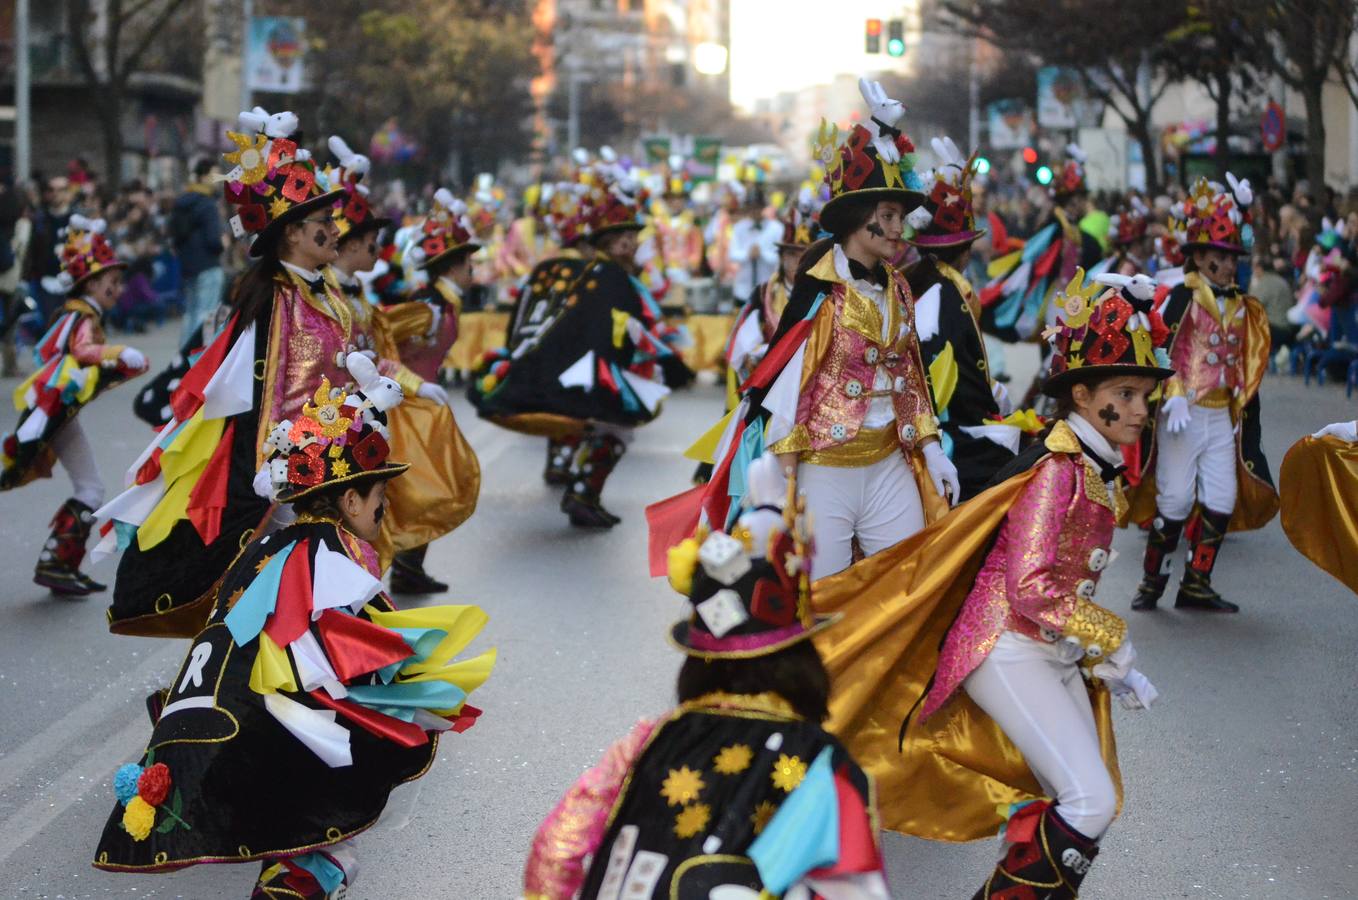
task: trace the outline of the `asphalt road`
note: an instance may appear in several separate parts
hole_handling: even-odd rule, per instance
[[[473,731],[445,740],[406,829],[369,836],[354,898],[510,898],[518,896],[522,863],[535,826],[577,775],[638,718],[658,714],[670,705],[679,658],[664,641],[664,628],[686,611],[684,601],[646,573],[643,506],[685,487],[692,465],[678,454],[719,414],[720,392],[707,385],[674,397],[658,422],[640,431],[604,496],[626,522],[606,535],[573,532],[539,478],[544,444],[481,424],[460,399],[455,410],[482,462],[484,480],[479,509],[467,525],[433,545],[427,564],[452,585],[450,601],[480,603],[492,617],[479,645],[499,647],[498,670],[473,701],[487,711]],[[1166,611],[1148,615],[1127,612],[1139,568],[1141,534],[1118,534],[1119,557],[1103,577],[1098,600],[1130,617],[1142,668],[1161,691],[1162,702],[1147,713],[1116,712],[1127,801],[1085,886],[1087,898],[1284,898],[1288,900],[1357,897],[1358,764],[1357,598],[1293,552],[1276,522],[1260,532],[1231,537],[1223,551],[1217,586],[1245,608],[1240,616],[1211,618]],[[112,770],[138,755],[149,732],[142,697],[169,678],[186,648],[183,642],[115,637],[106,633],[103,599],[55,600],[28,580],[49,519],[69,487],[62,475],[0,497],[0,880],[0,896],[32,898],[138,897],[245,898],[255,875],[254,866],[203,866],[160,877],[103,874],[88,864],[113,800]],[[888,835],[883,838],[896,897],[970,897],[992,863],[995,844],[945,845]],[[1274,471],[1295,436],[1356,412],[1339,387],[1307,387],[1288,377],[1269,377],[1263,390],[1266,446]],[[150,434],[129,412],[135,385],[107,394],[82,415],[111,491]],[[136,338],[158,368],[173,351],[177,328]],[[93,572],[111,580],[112,562]]]

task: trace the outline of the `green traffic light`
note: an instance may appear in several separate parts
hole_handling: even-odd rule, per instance
[[[1038,168],[1035,173],[1036,180],[1043,185],[1049,184],[1053,178],[1053,172],[1049,167],[1044,165]]]
[[[903,40],[897,39],[890,39],[887,44],[887,51],[890,56],[897,57],[903,56],[905,51],[905,45]]]
[[[990,161],[985,157],[978,157],[974,164],[974,170],[976,174],[984,175],[990,171],[991,167]]]

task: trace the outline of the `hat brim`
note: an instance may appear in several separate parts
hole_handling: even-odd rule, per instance
[[[99,270],[91,272],[72,282],[71,286],[67,291],[68,294],[76,290],[82,285],[106,271],[117,269],[126,270],[129,264],[121,261],[115,262],[101,266]]]
[[[907,214],[924,203],[927,195],[918,191],[899,188],[866,188],[847,192],[830,199],[820,211],[820,227],[838,237],[844,237],[840,230],[847,224],[838,220],[844,209],[849,205],[846,201],[856,198],[871,198],[879,201],[894,200],[902,203]]]
[[[381,466],[370,470],[358,471],[342,477],[329,480],[313,486],[307,486],[295,491],[285,490],[278,492],[277,501],[285,503],[290,503],[315,493],[338,487],[355,487],[366,482],[389,480],[400,475],[410,467],[408,463],[385,463]]]
[[[1181,251],[1186,253],[1195,250],[1217,250],[1237,255],[1245,255],[1249,252],[1243,246],[1222,242],[1197,242],[1187,243],[1180,245]]]
[[[315,197],[294,206],[277,219],[271,222],[263,229],[257,233],[249,248],[248,255],[255,258],[261,257],[267,247],[273,244],[284,227],[300,220],[313,211],[332,205],[346,193],[342,188]]]
[[[939,234],[928,234],[920,235],[907,239],[910,244],[916,247],[928,249],[932,248],[945,249],[964,245],[972,243],[988,233],[988,229],[974,229],[945,235]]]
[[[357,225],[351,225],[348,231],[341,237],[341,241],[384,229],[393,224],[393,219],[382,217],[367,218]]]
[[[780,251],[798,250],[803,251],[810,247],[811,243],[789,242],[778,241],[776,245]]]
[[[609,234],[627,231],[639,231],[643,230],[645,226],[640,223],[631,222],[608,225],[592,231],[585,235],[585,239],[594,244],[600,238]]]
[[[1049,377],[1043,384],[1042,391],[1047,397],[1060,398],[1075,384],[1087,381],[1093,378],[1102,379],[1121,376],[1147,376],[1162,382],[1175,374],[1173,369],[1150,366],[1110,364],[1106,365],[1082,366]]]
[[[441,266],[455,263],[461,258],[471,254],[480,249],[481,245],[474,242],[467,242],[450,248],[424,262],[423,269],[435,269]]]
[[[699,649],[692,646],[690,639],[691,621],[685,620],[675,623],[668,634],[668,639],[673,646],[685,655],[707,659],[752,659],[770,655],[784,650],[816,635],[840,621],[842,614],[817,615],[813,625],[787,637],[764,644],[739,649],[723,650]],[[757,640],[758,635],[744,635],[746,639]]]

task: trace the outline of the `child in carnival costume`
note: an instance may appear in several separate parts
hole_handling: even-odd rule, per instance
[[[1122,509],[1122,447],[1135,444],[1149,415],[1148,397],[1172,373],[1161,345],[1169,331],[1148,303],[1155,285],[1144,275],[1131,279],[1109,274],[1099,280],[1116,285],[1091,305],[1081,293],[1056,296],[1062,312],[1048,334],[1053,343],[1052,372],[1043,389],[1060,404],[1060,415],[1049,431],[997,475],[995,485],[945,519],[890,550],[856,564],[852,572],[817,582],[816,609],[822,614],[844,613],[847,622],[816,640],[839,691],[832,702],[830,726],[878,783],[884,827],[933,840],[967,841],[1003,832],[1002,858],[974,898],[1075,898],[1120,803],[1121,790],[1110,713],[1112,695],[1129,710],[1149,707],[1158,693],[1137,670],[1126,622],[1093,601]]]
[[[456,423],[443,388],[437,381],[439,361],[447,351],[441,336],[456,337],[457,308],[441,309],[437,295],[425,303],[403,303],[379,309],[368,300],[361,278],[381,263],[381,233],[392,221],[373,214],[363,180],[371,165],[367,157],[353,152],[339,136],[331,136],[328,146],[341,165],[329,178],[345,191],[344,203],[332,212],[339,234],[337,258],[330,268],[353,310],[355,346],[371,358],[409,394],[418,395],[392,413],[393,450],[409,462],[418,475],[393,486],[378,552],[384,564],[392,564],[392,593],[439,593],[449,587],[425,574],[422,563],[429,542],[461,525],[474,511],[480,489],[480,463]],[[437,264],[438,286],[446,280],[442,263]],[[408,367],[402,351],[412,356]]]
[[[741,404],[689,452],[715,463],[712,479],[695,499],[691,517],[722,526],[735,518],[743,492],[744,468],[767,449],[779,455],[785,467],[794,467],[818,526],[816,572],[829,576],[850,566],[855,538],[868,556],[907,538],[945,510],[959,496],[958,472],[943,450],[915,327],[914,302],[905,276],[887,263],[902,251],[906,215],[924,200],[913,170],[913,144],[895,125],[905,110],[875,83],[860,78],[860,89],[871,110],[871,126],[856,126],[836,150],[837,129],[823,129],[818,143],[832,195],[820,213],[820,226],[831,234],[807,248],[786,307],[765,356],[746,383]]]
[[[1133,193],[1124,205],[1110,220],[1109,240],[1114,249],[1113,254],[1100,263],[1098,269],[1124,275],[1147,274],[1154,277],[1157,270],[1156,259],[1148,232],[1148,218],[1150,211],[1141,198]]]
[[[523,433],[578,440],[560,507],[574,527],[609,529],[622,520],[601,505],[602,488],[626,450],[632,428],[654,420],[671,388],[692,379],[692,374],[669,345],[674,335],[664,323],[659,305],[633,273],[638,233],[643,229],[638,205],[645,200],[636,181],[615,168],[586,196],[583,220],[591,254],[576,278],[561,288],[563,299],[531,337],[491,355],[470,385],[467,395],[481,416],[502,427]]]
[[[950,138],[934,138],[932,145],[939,164],[925,180],[931,187],[925,202],[907,217],[915,231],[909,242],[920,252],[920,260],[906,271],[915,301],[916,324],[924,361],[928,365],[934,404],[939,417],[942,444],[958,470],[962,500],[970,499],[986,487],[994,474],[1017,454],[1023,430],[1021,416],[1008,420],[1013,409],[1004,384],[993,379],[980,324],[980,301],[965,275],[974,242],[987,233],[976,225],[972,197],[973,159],[964,158]]]
[[[357,861],[354,838],[378,821],[393,787],[422,776],[433,762],[442,732],[467,730],[480,713],[465,700],[491,673],[494,650],[464,661],[452,661],[482,629],[487,616],[475,606],[436,606],[398,611],[382,591],[374,543],[381,529],[385,489],[407,466],[389,459],[387,415],[403,397],[398,383],[378,375],[367,356],[353,352],[346,362],[365,387],[335,386],[323,375],[297,418],[276,423],[264,444],[263,482],[297,513],[292,524],[247,546],[219,581],[207,624],[197,635],[166,696],[144,754],[118,771],[113,784],[118,800],[97,847],[94,866],[112,872],[161,873],[200,863],[260,863],[254,898],[322,898],[353,882]]]
[[[1210,582],[1226,531],[1261,529],[1278,512],[1279,502],[1261,446],[1259,388],[1270,357],[1271,341],[1265,309],[1236,285],[1237,260],[1253,241],[1248,217],[1252,196],[1249,183],[1228,174],[1229,189],[1200,179],[1175,215],[1187,259],[1183,283],[1171,290],[1160,311],[1173,333],[1168,351],[1175,374],[1167,383],[1141,446],[1142,480],[1132,495],[1131,521],[1150,523],[1141,581],[1131,607],[1139,611],[1154,610],[1170,579],[1171,559],[1185,531],[1190,535],[1190,548],[1175,607],[1214,612],[1237,612],[1240,607],[1221,597]],[[1193,527],[1185,529],[1196,505],[1199,509]]]
[[[147,370],[147,358],[137,349],[107,342],[102,325],[103,312],[115,306],[122,290],[122,271],[125,267],[104,237],[106,222],[74,214],[63,233],[64,243],[58,251],[62,271],[44,285],[53,294],[65,293],[67,299],[35,349],[36,370],[14,390],[14,403],[21,415],[15,430],[0,439],[0,490],[9,490],[50,475],[58,461],[72,480],[73,494],[58,510],[51,523],[52,531],[35,567],[34,582],[61,596],[84,596],[107,588],[80,570],[97,507],[103,503],[105,489],[88,439],[76,417],[82,408],[102,392]]]
[[[770,454],[750,465],[750,505],[729,532],[703,530],[670,551],[669,582],[692,603],[692,615],[672,628],[670,640],[686,657],[678,677],[678,707],[663,716],[640,722],[570,788],[536,832],[524,876],[524,896],[530,900],[611,897],[629,898],[798,896],[866,900],[888,897],[869,780],[836,738],[821,729],[831,685],[810,638],[834,622],[810,613],[811,586],[809,518]]]
[[[338,231],[332,209],[346,199],[345,189],[331,184],[295,138],[298,117],[289,112],[270,114],[258,107],[239,116],[242,131],[228,133],[236,149],[226,154],[225,198],[235,211],[229,223],[236,237],[249,238],[252,263],[232,287],[230,320],[181,380],[171,399],[173,417],[128,470],[129,488],[98,511],[105,537],[95,552],[123,552],[110,613],[110,629],[120,633],[186,637],[198,632],[210,607],[211,588],[246,542],[290,517],[254,488],[268,423],[298,416],[311,394],[300,386],[327,377],[336,385],[350,380],[344,362],[358,346],[354,311],[328,267],[337,257]],[[378,369],[400,375],[394,360],[379,360]],[[411,385],[415,393],[428,396],[430,385]]]

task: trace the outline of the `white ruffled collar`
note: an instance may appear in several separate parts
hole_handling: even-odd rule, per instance
[[[285,260],[280,260],[283,267],[309,283],[321,277],[320,271],[305,269]]]
[[[1124,461],[1120,450],[1116,448],[1091,424],[1077,413],[1071,413],[1066,420],[1067,424],[1088,450],[1093,450],[1104,464],[1112,466],[1122,465]],[[1091,459],[1094,464],[1098,466],[1100,459]]]

